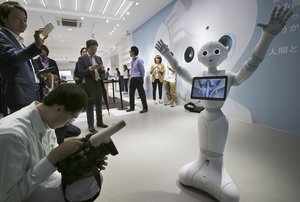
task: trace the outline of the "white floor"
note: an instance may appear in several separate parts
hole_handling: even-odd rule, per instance
[[[181,166],[196,159],[198,154],[197,118],[199,114],[187,112],[180,106],[173,108],[161,105],[154,105],[152,100],[148,100],[149,112],[142,114],[138,113],[138,109],[134,112],[127,113],[119,110],[110,110],[110,116],[105,112],[104,117],[104,122],[110,125],[120,120],[124,120],[127,126],[113,136],[112,138],[119,151],[117,156],[109,156],[108,165],[102,173],[104,177],[103,187],[100,197],[95,201],[100,202],[208,202],[217,200],[202,192],[184,187],[178,181],[178,172]],[[230,125],[225,154],[225,166],[238,186],[242,202],[300,202],[300,164],[299,160],[300,148],[300,136],[293,135],[277,131],[257,125],[230,119]],[[88,134],[85,116],[84,112],[75,123],[82,129],[82,134]],[[140,100],[135,101],[140,106]]]

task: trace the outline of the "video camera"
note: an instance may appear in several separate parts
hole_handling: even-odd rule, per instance
[[[118,154],[118,151],[115,146],[110,136],[117,132],[127,124],[123,120],[116,123],[109,127],[105,130],[94,134],[88,134],[83,140],[84,144],[80,149],[68,157],[61,161],[56,164],[58,170],[62,175],[66,183],[66,184],[70,184],[75,181],[88,177],[95,175],[95,172],[99,172],[103,168],[105,161],[104,159],[106,155],[110,154],[114,156]]]

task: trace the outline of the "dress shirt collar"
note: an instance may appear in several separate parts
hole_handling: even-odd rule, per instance
[[[133,57],[132,58],[133,62],[134,61],[139,57],[137,56]]]
[[[32,112],[31,121],[33,130],[35,134],[41,136],[41,137],[45,135],[46,130],[50,128],[42,121],[42,120],[39,112],[36,105],[40,103],[36,101],[34,102],[32,102],[29,106],[28,105],[29,109],[33,109]]]
[[[4,29],[11,33],[20,44],[23,45],[24,43],[24,38],[15,34],[15,33],[8,29],[4,27]]]

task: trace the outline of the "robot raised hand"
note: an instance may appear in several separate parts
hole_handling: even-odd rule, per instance
[[[257,24],[257,26],[262,27],[264,31],[270,34],[274,35],[278,35],[285,25],[288,19],[292,16],[293,12],[287,7],[283,6],[279,7],[281,8],[275,7],[272,12],[271,17],[268,24],[263,24],[261,23]]]
[[[167,44],[166,44],[160,39],[156,44],[155,48],[164,56],[168,55],[169,53],[170,55],[170,49],[169,49]]]
[[[156,43],[155,47],[168,61],[171,67],[173,67],[178,75],[179,75],[185,80],[188,82],[192,82],[192,80],[193,76],[187,71],[179,65],[178,61],[173,57],[167,44],[165,44],[161,39]]]

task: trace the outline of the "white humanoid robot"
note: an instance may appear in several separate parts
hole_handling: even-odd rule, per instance
[[[223,154],[227,137],[228,129],[228,121],[221,109],[225,101],[203,100],[202,103],[205,109],[200,114],[198,121],[198,126],[200,153],[198,159],[182,167],[179,173],[179,179],[182,184],[196,188],[208,193],[217,199],[222,202],[235,202],[239,201],[239,196],[238,189],[229,175],[223,165]],[[231,38],[228,36],[221,37],[219,41],[208,42],[202,46],[198,53],[198,61],[207,67],[208,71],[203,71],[203,76],[227,76],[227,96],[231,87],[239,85],[252,75],[265,56],[269,46],[276,35],[282,30],[292,13],[289,8],[283,7],[277,8],[276,6],[273,10],[269,23],[265,25],[259,24],[257,25],[263,28],[261,36],[251,56],[242,66],[239,72],[235,73],[223,70],[218,70],[217,67],[227,58],[231,43]],[[176,70],[177,74],[183,78],[187,83],[192,83],[193,77],[188,71],[180,66],[175,58],[170,53],[168,46],[160,39],[155,47],[168,61],[172,67]]]

